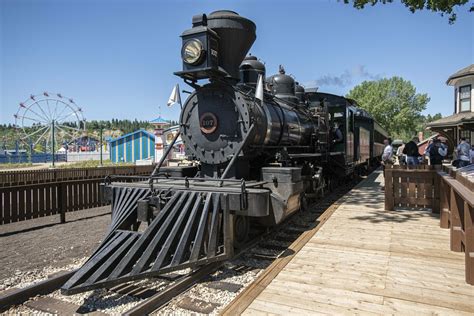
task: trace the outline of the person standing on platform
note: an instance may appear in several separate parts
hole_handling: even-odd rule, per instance
[[[396,154],[398,161],[399,165],[405,165],[406,163],[406,156],[403,152],[405,147],[405,143],[402,143],[398,148]]]
[[[415,166],[419,164],[419,159],[420,155],[418,149],[418,145],[417,145],[419,141],[417,137],[413,137],[413,139],[405,145],[403,152],[407,157],[407,165],[410,166]]]
[[[393,148],[391,144],[391,140],[392,139],[388,138],[384,140],[384,146],[385,144],[384,150],[382,156],[382,161],[384,165],[391,164],[393,164],[393,159],[392,161],[393,153]]]
[[[443,144],[439,138],[436,138],[433,143],[429,151],[430,165],[441,165],[444,158],[447,154],[447,147]]]
[[[466,166],[470,164],[470,152],[471,146],[467,143],[466,138],[463,137],[457,147],[458,167],[459,168],[465,167]]]
[[[474,164],[474,144],[471,145],[470,156],[470,160],[471,164]]]
[[[384,139],[384,145],[385,145],[381,159],[382,159],[382,162],[383,174],[385,178],[385,169],[387,165],[389,165],[393,164],[393,159],[392,161],[393,153],[393,148],[391,144],[392,143],[391,138],[386,138],[388,139]],[[382,185],[381,190],[383,190],[386,188],[383,186]]]
[[[424,160],[429,161],[429,151],[431,148],[433,144],[433,139],[430,139],[426,148],[423,154],[423,156]]]

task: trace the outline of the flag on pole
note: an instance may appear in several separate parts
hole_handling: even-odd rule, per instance
[[[263,77],[260,73],[257,81],[257,85],[255,93],[255,98],[258,99],[263,102],[264,95],[263,88]]]
[[[172,91],[172,92],[167,103],[167,106],[171,106],[176,103],[180,104],[180,106],[182,106],[180,94],[179,88],[179,84],[176,84]]]

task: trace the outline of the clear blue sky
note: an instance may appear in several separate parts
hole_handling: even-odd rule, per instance
[[[136,118],[148,120],[158,116],[161,104],[163,117],[177,120],[180,107],[169,108],[165,105],[173,86],[181,81],[172,73],[181,69],[180,51],[181,41],[179,35],[190,26],[192,15],[223,9],[231,9],[253,20],[257,26],[257,39],[250,51],[266,62],[268,74],[275,73],[280,63],[303,84],[319,85],[321,91],[344,94],[363,80],[398,75],[413,82],[419,92],[428,93],[431,98],[426,113],[453,114],[453,89],[445,85],[447,77],[459,69],[474,62],[474,14],[468,12],[467,6],[458,9],[458,19],[454,25],[449,25],[447,18],[431,12],[420,12],[413,14],[399,4],[381,5],[360,10],[336,1],[206,1],[58,0],[0,0],[0,123],[13,123],[18,104],[30,95],[44,92],[59,92],[73,98],[84,110],[86,119]]]

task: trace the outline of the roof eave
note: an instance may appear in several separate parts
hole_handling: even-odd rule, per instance
[[[474,78],[474,73],[468,73],[464,74],[461,74],[456,76],[452,76],[447,79],[446,84],[451,86],[455,84],[454,80],[457,80],[466,77],[473,76]]]

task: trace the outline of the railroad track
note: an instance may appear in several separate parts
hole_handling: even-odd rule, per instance
[[[166,314],[171,312],[208,314],[219,312],[230,315],[240,313],[249,305],[253,297],[266,286],[316,232],[340,204],[339,200],[354,186],[356,182],[349,182],[339,187],[330,194],[313,204],[308,211],[298,213],[277,227],[253,240],[230,261],[207,265],[185,274],[172,273],[162,276],[138,282],[130,282],[103,290],[98,296],[107,295],[112,297],[127,298],[125,305],[129,304],[134,306],[111,312],[127,315]],[[103,306],[93,306],[101,304],[100,300],[81,305],[63,298],[59,295],[52,295],[75,271],[65,271],[25,288],[9,290],[0,297],[0,312],[22,303],[29,311],[33,310],[57,314],[78,314],[107,315],[97,309],[103,310]]]

